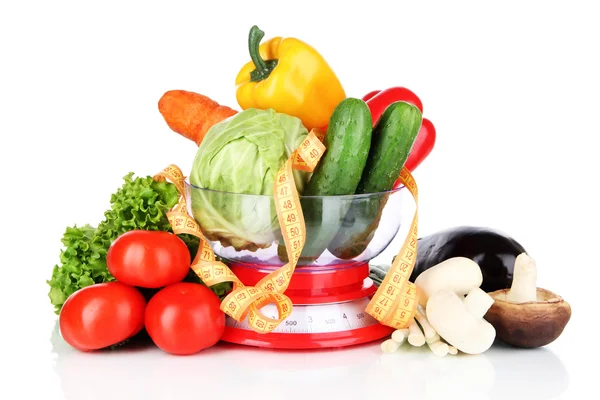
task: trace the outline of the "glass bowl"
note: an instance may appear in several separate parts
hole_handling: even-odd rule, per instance
[[[360,195],[328,196],[300,196],[306,229],[306,241],[297,268],[318,270],[349,267],[359,264],[364,264],[380,254],[391,243],[401,226],[404,197],[411,194],[402,186],[396,189],[384,192]],[[198,222],[203,232],[210,241],[214,252],[226,262],[251,266],[260,266],[271,270],[285,265],[288,261],[284,242],[279,225],[273,196],[231,193],[200,188],[186,182],[186,196],[189,214]]]

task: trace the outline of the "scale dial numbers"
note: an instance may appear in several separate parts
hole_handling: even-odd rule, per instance
[[[364,311],[368,305],[369,299],[365,298],[341,303],[315,305],[294,305],[291,315],[276,328],[272,333],[284,333],[301,334],[338,332],[358,329],[377,324],[379,323]],[[250,330],[246,320],[238,322],[227,316],[227,325],[233,328]],[[276,313],[274,305],[268,305],[263,308],[263,313],[268,316],[275,317]]]

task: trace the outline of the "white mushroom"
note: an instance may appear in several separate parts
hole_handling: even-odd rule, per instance
[[[421,310],[422,309],[417,308],[415,318],[421,326],[422,329],[426,340],[432,338],[436,336],[436,332],[435,331],[428,321],[425,315]]]
[[[452,355],[456,355],[458,354],[458,350],[453,346],[449,346],[448,350],[448,354]]]
[[[409,330],[407,328],[405,329],[399,329],[395,330],[392,334],[391,339],[400,344],[402,344],[407,338],[409,334]]]
[[[425,338],[423,333],[417,324],[417,322],[413,319],[409,325],[408,330],[409,328],[408,342],[412,345],[416,347],[424,346],[425,342]]]
[[[429,344],[436,342],[441,340],[441,338],[436,332],[435,336],[434,336],[430,338],[426,338],[426,342]]]
[[[390,353],[394,352],[398,350],[401,344],[391,339],[388,339],[381,343],[381,347],[382,351],[386,353]]]
[[[426,335],[426,342],[428,346],[433,353],[438,356],[444,356],[449,353],[449,348],[448,344],[442,341],[440,336],[436,333],[430,325],[429,325],[434,334],[427,337]]]
[[[479,354],[489,349],[494,341],[496,333],[494,327],[482,318],[495,301],[479,287],[470,291],[464,301],[455,293],[449,290],[441,290],[433,294],[429,299],[427,303],[426,311],[429,322],[439,335],[447,342],[461,351],[468,354]]]
[[[443,356],[447,355],[449,351],[449,347],[447,343],[445,343],[440,340],[430,343],[428,341],[428,345],[431,351],[437,356],[443,357]]]
[[[424,308],[430,296],[442,289],[456,293],[458,295],[466,295],[471,289],[480,287],[483,281],[482,273],[478,264],[469,258],[463,257],[455,257],[446,260],[424,271],[416,278],[415,283],[419,291],[419,302]]]

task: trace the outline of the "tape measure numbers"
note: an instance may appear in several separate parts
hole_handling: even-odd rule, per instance
[[[415,181],[408,169],[403,168],[400,175],[400,181],[415,199],[416,205],[415,214],[411,223],[408,236],[385,277],[366,309],[366,312],[385,325],[399,329],[408,327],[415,315],[418,303],[417,298],[417,289],[414,283],[408,281],[416,262],[418,231],[418,189]]]

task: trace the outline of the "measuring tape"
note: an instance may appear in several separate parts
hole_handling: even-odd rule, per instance
[[[209,243],[197,222],[188,214],[185,196],[185,177],[176,165],[171,165],[153,177],[155,181],[169,180],[175,185],[181,196],[179,203],[167,214],[170,223],[175,234],[189,234],[200,238],[200,247],[190,267],[208,287],[224,282],[233,282],[233,289],[221,303],[221,310],[239,323],[248,316],[248,324],[252,330],[261,333],[273,332],[291,313],[293,304],[284,293],[288,287],[306,240],[306,228],[298,193],[293,176],[293,169],[312,172],[326,150],[323,141],[326,131],[313,129],[276,174],[274,183],[273,194],[278,218],[289,262],[261,279],[255,286],[245,286],[225,264],[217,260]],[[417,223],[417,210],[415,213],[408,237],[385,278],[364,311],[381,323],[396,328],[406,328],[415,316],[417,304],[417,294],[415,285],[408,280],[416,261]],[[401,173],[400,181],[409,191],[417,201],[418,192],[416,183],[408,170],[404,168]],[[266,304],[276,308],[278,315],[275,319],[265,316],[261,310]]]
[[[376,319],[382,324],[399,329],[407,328],[417,311],[417,289],[415,284],[408,281],[416,262],[418,231],[418,189],[415,181],[408,169],[403,168],[400,175],[400,181],[414,197],[416,204],[415,214],[411,223],[408,236],[381,284],[369,303],[365,311]]]

